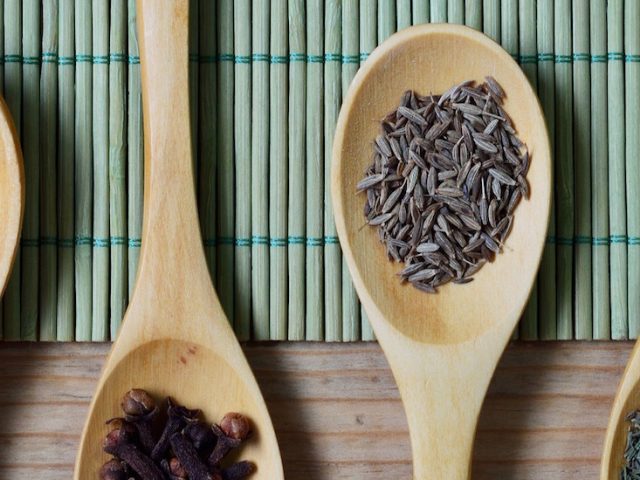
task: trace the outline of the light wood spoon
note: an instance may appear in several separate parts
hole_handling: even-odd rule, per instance
[[[121,415],[120,401],[124,393],[135,387],[146,389],[157,397],[172,396],[178,402],[190,408],[200,408],[209,422],[219,421],[224,412],[235,411],[247,414],[254,426],[254,435],[242,449],[241,458],[254,461],[258,469],[251,479],[283,479],[283,470],[276,437],[263,397],[214,291],[204,257],[195,198],[190,137],[188,89],[188,0],[139,0],[137,5],[142,71],[145,147],[145,185],[143,239],[137,283],[119,335],[106,362],[82,436],[74,474],[76,480],[98,479],[98,469],[109,457],[102,452],[102,440],[107,432],[105,420]]]
[[[619,480],[621,469],[624,463],[623,454],[625,449],[629,424],[626,420],[627,414],[640,408],[640,340],[636,343],[624,373],[613,405],[605,438],[600,477],[601,480]]]
[[[549,141],[543,115],[533,90],[519,67],[502,48],[482,34],[465,27],[448,25],[432,25],[409,28],[392,36],[375,50],[356,75],[343,103],[337,126],[333,152],[332,195],[339,238],[359,296],[392,369],[403,400],[411,436],[415,480],[466,480],[470,474],[470,462],[478,415],[490,380],[498,360],[523,310],[536,275],[545,240],[550,204],[551,172]],[[379,120],[397,107],[404,90],[413,89],[421,94],[440,93],[460,82],[471,79],[482,81],[486,75],[494,76],[507,93],[505,109],[511,116],[521,139],[528,145],[533,160],[528,175],[532,196],[517,207],[513,229],[500,255],[477,274],[474,281],[466,285],[447,284],[436,294],[426,294],[401,284],[396,274],[402,266],[388,261],[374,228],[366,227],[363,214],[364,196],[356,193],[356,187],[372,157],[372,143],[379,130]]]
[[[23,167],[23,162],[19,139],[9,110],[5,102],[0,97],[0,298],[4,291],[14,262],[20,237],[24,208],[25,183]]]

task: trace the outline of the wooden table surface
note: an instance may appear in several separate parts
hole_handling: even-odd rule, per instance
[[[274,343],[247,345],[245,349],[265,396],[275,424],[288,480],[369,479],[407,479],[411,477],[410,449],[406,423],[396,387],[386,362],[377,344]],[[526,480],[597,479],[599,457],[610,408],[619,379],[632,346],[630,342],[568,342],[546,343],[512,343],[501,361],[481,414],[473,464],[473,479]],[[76,448],[86,412],[109,345],[105,344],[34,344],[0,343],[0,479],[32,479],[47,480],[71,478]]]

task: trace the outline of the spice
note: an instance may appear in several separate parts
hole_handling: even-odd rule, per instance
[[[128,480],[129,476],[124,463],[115,459],[111,459],[102,466],[100,470],[100,478],[104,480]]]
[[[140,450],[134,441],[136,436],[136,432],[134,427],[123,419],[112,419],[107,423],[113,428],[104,439],[103,446],[104,451],[112,455],[126,463],[134,471],[145,480],[163,480],[164,476],[162,470],[147,456]]]
[[[150,454],[156,443],[156,440],[153,431],[153,423],[158,414],[159,410],[154,400],[146,391],[138,389],[133,389],[125,394],[121,403],[121,407],[125,415],[125,420],[132,423],[137,429],[141,445],[146,453]]]
[[[437,287],[449,282],[464,284],[473,280],[473,275],[488,261],[493,261],[496,253],[500,252],[513,224],[513,212],[522,197],[528,198],[529,189],[526,177],[529,166],[529,155],[502,106],[504,91],[495,79],[487,77],[485,83],[476,86],[472,80],[456,85],[443,94],[421,96],[410,90],[404,93],[400,106],[382,120],[380,133],[373,142],[374,160],[357,186],[358,191],[366,192],[364,212],[368,225],[376,227],[389,259],[406,264],[399,276],[419,290],[435,294]]]
[[[620,480],[632,480],[640,478],[640,410],[636,410],[628,414],[626,419],[629,423],[626,445],[624,453],[624,464],[620,476]]]
[[[160,415],[160,409],[154,399],[145,390],[133,389],[126,393],[121,403],[124,418],[114,418],[107,422],[110,430],[103,442],[103,450],[115,457],[101,467],[98,477],[104,480],[129,480],[133,478],[145,480],[243,480],[256,470],[251,462],[243,461],[222,465],[225,456],[250,436],[251,426],[248,418],[241,414],[232,412],[225,415],[219,425],[208,425],[202,420],[200,410],[192,410],[177,404],[170,398],[166,399],[166,416]]]
[[[179,405],[175,405],[169,397],[167,400],[168,406],[167,413],[168,419],[159,440],[154,447],[151,454],[151,458],[156,461],[160,460],[165,456],[170,444],[170,439],[173,434],[183,429],[189,422],[196,421],[200,413],[200,410],[191,410]]]

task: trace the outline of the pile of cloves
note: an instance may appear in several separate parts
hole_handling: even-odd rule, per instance
[[[243,480],[255,471],[254,463],[243,461],[223,466],[223,460],[229,452],[239,447],[251,434],[251,426],[248,418],[238,413],[227,413],[218,425],[208,425],[202,420],[200,410],[192,410],[177,404],[170,398],[165,399],[166,409],[161,409],[149,393],[140,389],[132,389],[124,395],[121,405],[124,415],[107,421],[110,430],[103,442],[103,450],[114,457],[102,466],[99,477],[103,480]]]

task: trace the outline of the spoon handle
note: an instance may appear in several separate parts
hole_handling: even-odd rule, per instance
[[[207,278],[198,276],[206,269],[197,212],[192,161],[188,88],[188,0],[138,0],[139,33],[142,77],[145,151],[145,186],[143,236],[139,278],[154,283],[157,296],[168,295],[178,287],[184,288],[191,278]]]
[[[468,480],[470,476],[470,467],[477,420],[491,378],[508,337],[508,332],[491,331],[481,337],[462,344],[450,345],[426,345],[400,338],[379,336],[398,385],[405,409],[411,439],[414,475],[414,480]]]

